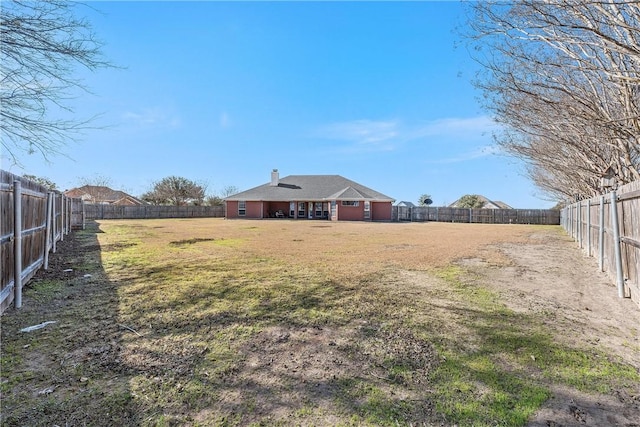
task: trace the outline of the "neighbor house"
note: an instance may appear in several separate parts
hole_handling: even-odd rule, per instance
[[[390,221],[393,199],[370,188],[338,175],[291,175],[280,179],[278,170],[272,170],[270,182],[225,198],[226,218],[279,218],[343,220],[380,221]]]
[[[127,206],[144,205],[146,203],[137,198],[122,191],[112,189],[108,187],[104,186],[84,185],[84,186],[65,191],[65,196],[73,198],[79,198],[88,203],[100,204],[123,205]]]
[[[506,203],[499,201],[493,201],[481,195],[477,195],[479,199],[484,202],[483,209],[514,209]],[[458,199],[447,207],[457,208],[459,203],[461,199]]]

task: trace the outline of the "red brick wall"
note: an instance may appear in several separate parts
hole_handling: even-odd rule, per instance
[[[228,201],[226,208],[226,217],[230,219],[237,218],[245,218],[250,219],[265,218],[269,218],[269,211],[274,212],[281,208],[288,216],[289,210],[289,203],[287,202],[246,202],[246,214],[243,216],[238,216],[238,201]],[[338,220],[345,220],[360,221],[364,220],[364,202],[360,201],[359,206],[343,206],[339,200],[337,204],[338,213],[337,211]],[[371,220],[376,221],[391,221],[392,206],[391,202],[371,202]],[[304,214],[309,215],[306,209]]]
[[[238,202],[236,201],[227,201],[226,204],[226,218],[230,219],[237,218],[238,218]]]
[[[391,202],[371,202],[371,208],[372,220],[377,221],[390,221],[392,217],[392,206]]]
[[[343,206],[340,200],[337,202],[338,214],[338,220],[364,220],[364,202],[360,200],[359,206]]]
[[[262,208],[263,202],[251,202],[247,201],[246,204],[246,213],[245,218],[252,218],[250,219],[262,218],[263,212]],[[265,217],[269,213],[265,212],[264,212]]]
[[[238,216],[238,201],[226,201],[226,218],[230,219],[241,218],[254,219],[261,218],[262,208],[262,202],[251,202],[247,201],[245,204],[245,216]],[[267,214],[265,211],[265,215]]]

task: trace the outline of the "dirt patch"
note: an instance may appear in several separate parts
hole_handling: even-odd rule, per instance
[[[105,223],[105,233],[88,230],[61,242],[48,272],[41,272],[26,292],[23,310],[9,310],[2,319],[2,425],[309,425],[465,425],[440,411],[431,375],[446,362],[436,349],[438,345],[473,356],[488,348],[478,332],[486,323],[499,327],[501,318],[523,322],[510,326],[518,339],[526,338],[526,322],[533,319],[553,334],[553,340],[573,349],[593,348],[640,371],[639,308],[629,300],[618,299],[616,289],[557,227],[493,226],[458,224],[391,224],[311,223],[303,221],[221,221],[197,220],[176,222],[148,220]],[[554,395],[531,419],[529,426],[632,426],[640,420],[639,392],[623,387],[606,394],[587,394],[549,380],[544,384]],[[460,296],[466,286],[492,290],[517,316],[488,310]],[[493,384],[479,380],[474,397],[481,400],[493,392]],[[29,334],[19,334],[18,329],[50,320],[59,322]],[[482,357],[473,360],[481,378],[484,367]],[[519,362],[518,355],[507,354],[504,364]],[[442,278],[453,264],[454,282]],[[468,387],[461,380],[455,387]]]
[[[481,284],[500,293],[502,301],[514,311],[540,316],[557,340],[577,348],[589,346],[602,351],[633,366],[640,371],[640,308],[630,300],[618,298],[616,289],[608,276],[598,271],[597,261],[584,255],[570,238],[560,232],[546,231],[533,234],[528,245],[506,243],[494,246],[510,260],[509,265],[500,267],[492,266],[481,258],[460,259],[460,264],[480,277]],[[536,415],[528,426],[640,426],[640,386],[631,394],[621,390],[614,391],[613,395],[587,394],[555,384],[552,388],[553,396]]]

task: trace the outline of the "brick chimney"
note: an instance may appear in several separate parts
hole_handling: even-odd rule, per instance
[[[273,186],[278,186],[279,182],[279,174],[278,169],[273,169],[271,173],[271,181],[270,185]]]

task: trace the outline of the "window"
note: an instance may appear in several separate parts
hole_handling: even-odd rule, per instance
[[[298,205],[298,217],[305,217],[305,212],[306,202],[299,202]]]
[[[295,202],[290,202],[290,210],[289,214],[290,218],[294,218],[295,216]]]
[[[370,203],[369,201],[365,201],[364,204],[364,218],[366,219],[370,219]]]
[[[342,201],[342,206],[349,206],[358,207],[359,205],[359,201]]]
[[[246,201],[239,201],[238,204],[238,215],[241,216],[245,216],[246,214]]]
[[[322,217],[322,207],[323,203],[321,202],[316,202],[315,205],[315,217],[319,218]]]

